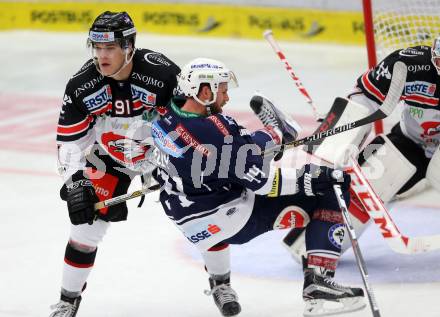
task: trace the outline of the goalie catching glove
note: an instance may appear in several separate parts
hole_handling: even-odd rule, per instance
[[[83,176],[83,171],[79,171],[72,175],[71,179],[63,185],[60,191],[60,195],[61,199],[67,202],[68,211],[70,220],[73,225],[86,224],[92,225],[97,213],[94,208],[94,204],[99,201],[92,183],[91,181]]]

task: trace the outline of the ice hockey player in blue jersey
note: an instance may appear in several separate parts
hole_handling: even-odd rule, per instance
[[[159,168],[156,177],[162,187],[160,200],[165,212],[190,242],[202,253],[211,288],[207,294],[211,295],[223,316],[236,316],[241,310],[236,292],[230,286],[230,244],[243,244],[270,230],[298,227],[306,227],[308,261],[304,269],[303,297],[306,303],[305,316],[312,316],[353,311],[364,307],[363,289],[337,285],[333,279],[344,234],[343,220],[332,187],[336,183],[341,183],[347,203],[349,199],[348,189],[350,178],[346,174],[327,167],[308,164],[298,170],[294,168],[279,168],[270,163],[274,157],[262,156],[261,150],[294,140],[297,134],[297,125],[287,120],[277,108],[264,96],[257,94],[251,98],[251,107],[266,128],[251,133],[236,123],[234,119],[222,114],[222,109],[229,100],[228,89],[237,85],[236,77],[222,62],[206,58],[197,58],[184,66],[178,80],[178,86],[184,98],[173,98],[168,111],[160,120],[153,123],[152,132],[155,144],[154,157]],[[322,305],[328,300],[338,304],[329,310]]]

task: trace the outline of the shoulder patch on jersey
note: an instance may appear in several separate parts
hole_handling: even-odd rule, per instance
[[[377,66],[375,70],[375,74],[376,80],[379,80],[380,77],[383,77],[387,79],[391,79],[392,76],[389,70],[389,65],[385,66],[385,62],[382,62]]]
[[[155,52],[148,52],[150,53],[146,53],[144,56],[145,61],[153,65],[160,66],[158,65],[168,66],[166,67],[171,66],[171,64],[161,53]]]
[[[65,94],[63,98],[63,102],[62,103],[63,105],[72,104],[72,101],[70,96],[66,94]]]

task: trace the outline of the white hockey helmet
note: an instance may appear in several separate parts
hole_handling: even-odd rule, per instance
[[[179,92],[189,98],[193,98],[203,105],[208,106],[212,104],[216,101],[218,89],[220,83],[228,83],[228,88],[238,87],[238,83],[236,77],[233,72],[226,68],[226,66],[221,62],[213,59],[205,58],[197,58],[184,65],[178,77],[178,88]],[[199,92],[201,84],[208,83],[213,94],[212,100],[207,101],[202,101],[197,96]]]
[[[436,69],[438,74],[440,75],[440,36],[435,38],[431,49],[432,57],[431,55],[431,60],[433,64]]]

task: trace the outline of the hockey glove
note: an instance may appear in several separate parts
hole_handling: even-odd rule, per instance
[[[68,209],[70,220],[73,225],[76,225],[88,223],[90,226],[93,222],[97,213],[94,208],[94,204],[99,201],[94,188],[92,182],[85,178],[70,182],[68,185],[64,184],[60,191],[61,199],[66,201]],[[71,178],[76,179],[74,177],[77,173]]]
[[[305,193],[306,196],[323,196],[330,192],[333,192],[333,184],[340,184],[343,191],[345,191],[349,188],[351,179],[349,174],[342,171],[333,169],[325,166],[321,166],[313,164],[306,164],[299,172],[299,176],[297,180],[299,191]]]

